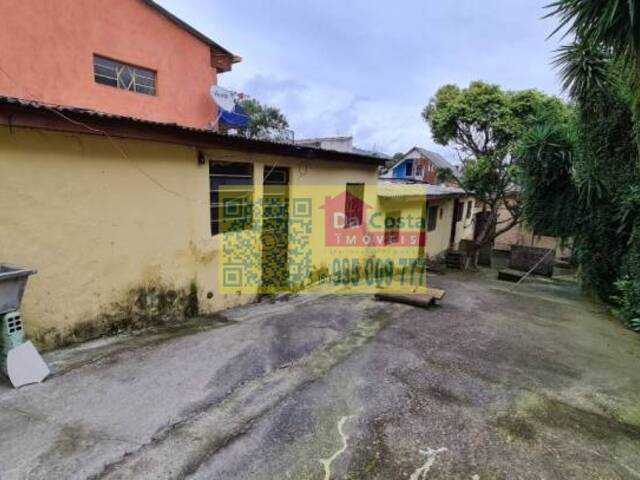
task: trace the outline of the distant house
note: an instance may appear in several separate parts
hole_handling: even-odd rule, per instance
[[[398,212],[405,217],[410,215],[426,218],[426,226],[425,231],[426,241],[424,246],[417,245],[416,258],[442,259],[449,250],[456,250],[462,240],[473,240],[475,225],[475,200],[459,188],[442,185],[431,185],[424,183],[418,183],[381,179],[378,185],[378,195],[381,206],[386,212]]]
[[[390,179],[418,181],[434,185],[438,184],[437,169],[450,169],[454,175],[458,173],[458,169],[438,153],[430,151],[420,147],[414,147],[392,166],[381,178]]]

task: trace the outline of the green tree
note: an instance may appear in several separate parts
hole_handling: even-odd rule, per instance
[[[440,88],[423,112],[423,116],[430,126],[433,138],[438,144],[451,146],[457,149],[463,163],[462,176],[456,177],[445,171],[439,172],[441,179],[455,181],[467,192],[480,200],[487,210],[486,220],[474,243],[476,250],[492,242],[498,236],[508,231],[522,221],[521,203],[518,199],[519,186],[514,153],[525,132],[532,126],[550,118],[564,123],[571,115],[571,109],[558,99],[533,90],[512,92],[503,90],[498,86],[480,82],[472,82],[467,89],[452,85],[447,85]],[[510,219],[499,219],[499,210],[504,206],[510,213]]]
[[[575,36],[577,48],[588,49],[599,49],[618,62],[620,75],[628,78],[632,87],[632,109],[634,113],[636,143],[640,151],[640,3],[636,0],[555,0],[548,7],[550,11],[549,15],[560,19],[560,24],[554,33],[564,30]],[[585,69],[581,69],[575,74],[569,71],[564,72],[565,83],[568,78],[571,83],[586,82]]]
[[[278,108],[266,106],[254,99],[250,98],[245,98],[239,102],[240,106],[244,109],[249,117],[249,124],[245,129],[240,129],[239,134],[247,138],[283,141],[291,140],[291,134],[288,121],[284,114]]]
[[[638,66],[640,58],[640,3],[635,0],[556,0],[546,7],[551,10],[548,16],[555,16],[561,20],[556,32],[566,29],[577,37],[579,41],[602,46],[611,49],[615,56],[624,57],[628,62]]]
[[[605,48],[582,41],[562,48],[556,60],[560,68],[566,90],[576,102],[577,114],[572,125],[564,125],[549,121],[545,126],[528,131],[518,153],[524,204],[523,212],[527,222],[537,229],[572,239],[574,256],[580,267],[582,283],[585,289],[600,299],[617,304],[624,319],[632,328],[640,329],[640,276],[640,177],[637,166],[638,153],[634,139],[633,104],[635,94],[625,65]]]

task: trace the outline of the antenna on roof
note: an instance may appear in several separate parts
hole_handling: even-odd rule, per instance
[[[241,99],[242,95],[230,90],[214,85],[210,89],[211,96],[216,104],[219,108],[218,116],[214,122],[214,127],[220,125],[224,130],[233,129],[246,128],[249,123],[249,117],[243,108],[239,104],[237,100]]]

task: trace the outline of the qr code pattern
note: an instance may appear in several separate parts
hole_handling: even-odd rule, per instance
[[[251,208],[251,212],[238,213],[237,209],[222,208],[223,228],[221,249],[222,253],[222,288],[240,290],[247,289],[257,289],[268,292],[305,287],[312,272],[312,250],[311,241],[313,230],[311,199],[293,199],[284,207],[271,201],[260,199],[245,208]],[[280,211],[273,210],[279,207]]]
[[[312,219],[313,205],[311,199],[293,199],[290,207],[289,230],[289,246],[288,250],[289,272],[290,283],[292,288],[303,288],[306,284],[312,273],[312,250],[311,241],[313,230],[313,223]]]
[[[260,235],[254,234],[260,230],[262,213],[261,205],[256,203],[247,206],[250,210],[248,217],[251,221],[247,221],[247,216],[236,217],[228,215],[229,209],[223,208],[221,214],[223,229],[221,246],[222,256],[222,286],[226,288],[243,289],[257,286],[260,281],[261,256],[260,251]]]

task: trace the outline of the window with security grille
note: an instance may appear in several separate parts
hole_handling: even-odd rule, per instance
[[[148,95],[156,95],[156,72],[151,70],[131,65],[96,55],[94,55],[94,78],[96,83]]]
[[[232,163],[210,162],[209,166],[210,188],[210,212],[211,234],[216,235],[220,233],[248,230],[253,228],[253,193],[254,189],[253,178],[253,164],[247,163]]]

